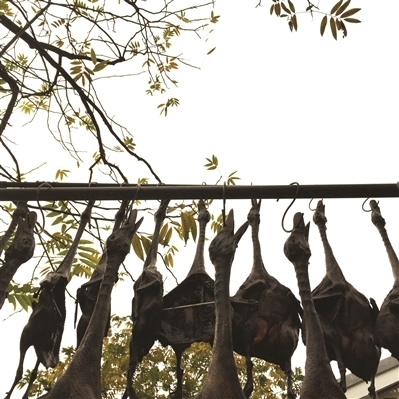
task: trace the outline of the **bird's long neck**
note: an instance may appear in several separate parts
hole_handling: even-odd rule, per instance
[[[257,273],[268,274],[264,266],[264,264],[262,258],[260,242],[259,237],[259,225],[260,224],[255,221],[251,223],[250,221],[253,246],[253,262],[252,273]]]
[[[85,228],[90,219],[91,210],[95,202],[90,200],[85,210],[82,214],[80,223],[77,232],[73,241],[66,255],[61,263],[57,269],[57,272],[67,279],[68,279],[71,268],[77,251],[80,240],[83,234]]]
[[[294,262],[295,269],[298,283],[299,292],[304,312],[304,317],[306,321],[306,353],[305,374],[309,375],[316,372],[320,368],[324,369],[327,364],[330,369],[329,373],[332,373],[324,342],[324,338],[322,328],[312,298],[308,272],[308,263],[307,262]]]
[[[318,227],[320,235],[323,245],[325,254],[326,266],[326,272],[330,277],[334,281],[345,281],[345,278],[338,264],[334,255],[331,247],[328,240],[326,230],[326,225],[319,222]]]
[[[159,217],[156,220],[152,241],[143,267],[144,269],[151,266],[152,267],[156,267],[157,254],[159,241],[159,236],[161,227],[164,219]]]
[[[199,223],[200,232],[199,233],[198,243],[197,246],[194,260],[188,275],[195,273],[205,272],[204,251],[205,236],[207,220],[200,220]]]
[[[88,374],[81,373],[87,375],[90,381],[100,381],[102,352],[102,347],[104,334],[109,318],[111,295],[114,284],[117,278],[119,267],[127,254],[123,253],[121,254],[113,254],[107,257],[107,267],[99,291],[95,307],[84,337],[75,355],[76,361],[71,363],[70,368],[76,367],[76,370],[70,370],[72,374],[76,373],[80,374],[82,365],[88,370]]]
[[[230,365],[232,370],[225,370],[222,372],[236,372],[233,358],[232,329],[231,307],[229,293],[229,287],[231,268],[231,264],[227,265],[225,259],[218,258],[213,261],[215,268],[215,312],[216,316],[215,335],[213,346],[214,349],[210,369],[219,368],[222,364],[224,369]],[[226,362],[229,357],[232,361]]]
[[[381,236],[386,249],[391,266],[393,274],[395,281],[399,282],[399,261],[390,241],[386,230],[384,226],[380,225],[376,225],[377,228]]]

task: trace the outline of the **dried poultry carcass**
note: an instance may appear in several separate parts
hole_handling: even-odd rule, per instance
[[[330,360],[337,360],[341,378],[340,383],[342,390],[346,392],[346,379],[345,374],[347,369],[366,382],[371,381],[369,389],[371,398],[376,398],[374,382],[381,352],[374,340],[374,332],[378,309],[374,300],[368,301],[366,297],[355,289],[345,278],[337,262],[327,238],[325,208],[323,202],[319,201],[313,216],[314,223],[318,226],[325,253],[326,267],[326,274],[319,285],[312,292],[313,300],[322,325],[327,352]]]
[[[389,239],[385,226],[385,221],[381,214],[380,209],[375,200],[371,200],[370,205],[372,212],[371,216],[373,224],[376,226],[381,236],[385,246],[391,266],[394,279],[394,283],[392,288],[383,302],[376,322],[375,333],[375,340],[377,345],[387,349],[391,352],[392,356],[399,360],[399,261]]]
[[[77,347],[79,347],[91,318],[97,299],[102,280],[107,266],[106,257],[106,249],[100,259],[88,282],[82,284],[80,288],[78,288],[76,296],[75,323],[76,325],[77,311],[77,307],[79,304],[82,314],[77,325],[76,333],[77,335]],[[123,222],[129,202],[128,200],[123,200],[118,211],[115,216],[115,224],[114,222],[113,232],[117,231],[121,226]],[[104,331],[104,337],[106,336],[109,329],[110,321],[110,313],[109,315],[108,322]]]
[[[204,254],[205,232],[206,226],[210,219],[210,215],[204,203],[201,199],[198,204],[198,211],[199,235],[195,257],[188,274],[182,282],[166,295],[163,298],[163,309],[161,329],[157,338],[163,346],[171,346],[175,353],[177,362],[176,365],[177,385],[172,399],[182,399],[182,388],[183,371],[181,367],[181,360],[183,352],[195,342],[212,342],[214,335],[215,312],[214,311],[214,281],[207,273],[205,269]]]
[[[34,230],[37,217],[36,212],[28,212],[26,202],[18,202],[17,207],[14,212],[12,220],[8,229],[0,241],[0,256],[8,240],[16,228],[17,228],[14,238],[11,244],[5,252],[4,261],[3,265],[0,268],[0,310],[3,306],[7,295],[7,289],[14,275],[22,264],[27,262],[33,255],[35,247]]]
[[[246,399],[242,390],[238,379],[236,366],[233,355],[232,330],[231,305],[229,295],[229,288],[231,268],[238,242],[247,229],[247,224],[243,224],[234,235],[234,215],[232,209],[226,219],[225,225],[210,244],[209,251],[210,257],[212,262],[215,267],[215,311],[216,316],[215,335],[212,350],[212,356],[206,379],[200,391],[194,398],[199,399]]]
[[[323,332],[311,293],[308,271],[308,266],[311,253],[308,242],[309,228],[309,223],[305,226],[302,213],[296,213],[293,220],[294,227],[284,245],[284,252],[287,258],[294,266],[297,278],[299,291],[302,303],[304,314],[307,326],[306,331],[306,351],[305,374],[301,389],[300,399],[347,399],[333,374],[323,338]]]
[[[142,218],[136,223],[137,211],[133,209],[126,223],[120,228],[112,232],[106,242],[106,270],[103,278],[94,310],[85,334],[70,364],[65,372],[57,381],[52,389],[46,394],[40,397],[40,399],[67,399],[71,398],[88,399],[101,399],[101,372],[102,350],[104,331],[108,322],[108,318],[110,310],[111,295],[118,273],[119,267],[129,252],[133,236],[142,222]]]
[[[132,318],[133,322],[132,333],[130,344],[130,357],[127,375],[126,389],[123,395],[123,399],[138,399],[133,386],[133,377],[138,364],[149,351],[153,345],[161,328],[161,324],[163,308],[163,282],[161,273],[157,269],[156,264],[160,230],[166,214],[167,206],[170,200],[162,200],[162,201],[155,215],[156,221],[152,241],[141,274],[134,284],[134,297],[132,303]]]
[[[261,201],[252,200],[252,207],[248,215],[248,221],[252,230],[253,254],[253,264],[252,269],[248,277],[232,298],[232,303],[234,307],[233,345],[236,352],[246,357],[247,375],[247,381],[244,391],[247,397],[251,395],[253,388],[252,366],[251,357],[255,357],[279,365],[287,376],[287,394],[290,399],[295,398],[292,389],[292,381],[291,358],[297,346],[301,323],[298,315],[302,315],[302,309],[299,302],[290,289],[283,285],[275,278],[268,273],[263,263],[259,239],[260,209]],[[238,303],[249,300],[257,301],[257,305],[253,312],[248,313],[248,306],[240,306]],[[247,314],[242,315],[242,311]]]
[[[33,310],[28,322],[22,332],[20,342],[20,358],[14,382],[5,399],[10,398],[13,390],[22,377],[23,371],[23,364],[27,350],[33,345],[37,356],[37,360],[34,368],[31,373],[27,389],[23,397],[27,399],[29,390],[31,386],[36,378],[39,365],[42,364],[47,368],[56,366],[59,361],[59,353],[66,315],[65,298],[65,293],[69,278],[70,271],[73,264],[79,243],[85,228],[90,219],[90,216],[94,201],[90,201],[82,214],[80,224],[75,237],[65,257],[58,267],[56,271],[48,273],[46,277],[40,284],[40,289],[34,296],[39,296],[38,303],[33,306]]]

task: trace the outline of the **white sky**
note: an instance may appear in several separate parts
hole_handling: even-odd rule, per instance
[[[226,175],[237,170],[243,184],[261,185],[298,183],[309,184],[392,183],[398,180],[397,138],[398,130],[397,108],[399,88],[397,47],[399,2],[393,1],[353,0],[353,7],[363,7],[358,16],[363,23],[348,26],[348,38],[335,41],[327,27],[324,39],[319,34],[320,17],[316,15],[314,21],[307,15],[299,16],[299,31],[291,34],[285,21],[269,15],[269,2],[263,1],[261,7],[255,9],[256,1],[231,0],[219,1],[215,10],[221,17],[207,43],[185,41],[181,44],[184,49],[189,48],[192,54],[188,55],[202,70],[184,69],[177,72],[179,87],[167,96],[180,98],[181,106],[171,110],[167,118],[160,116],[156,107],[164,99],[147,97],[144,92],[147,78],[131,78],[130,87],[122,79],[107,87],[107,111],[133,132],[139,154],[147,159],[165,183],[214,184],[219,177],[218,173],[204,170],[205,158],[215,154],[219,158],[221,174]],[[368,297],[372,296],[380,306],[393,283],[393,277],[382,241],[368,214],[361,210],[363,200],[327,199],[325,203],[329,238],[336,257],[348,281]],[[281,218],[290,201],[263,200],[261,211],[261,238],[264,263],[269,272],[298,295],[294,269],[284,256],[282,248],[287,235],[281,228]],[[68,181],[87,181],[89,175],[83,167],[76,171],[74,160],[64,156],[57,144],[42,147],[38,145],[38,135],[47,133],[38,125],[28,125],[22,129],[16,129],[12,139],[19,144],[16,154],[23,154],[35,147],[35,153],[21,161],[21,168],[26,171],[46,160],[48,164],[29,176],[28,180],[52,181],[58,168],[74,170]],[[0,352],[9,354],[0,361],[0,394],[7,391],[13,380],[18,360],[19,331],[28,319],[27,313],[21,313],[3,322],[1,328]],[[244,281],[252,265],[251,239],[248,232],[240,244],[232,270],[231,293]],[[323,248],[316,226],[311,221],[310,242],[312,253],[309,270],[312,288],[317,285],[325,273]],[[392,243],[398,250],[399,222],[398,199],[381,199],[380,205]],[[118,283],[113,296],[113,312],[130,315],[131,282],[124,284]],[[175,273],[182,279],[191,265],[195,249],[193,243],[185,247],[180,242],[180,254],[176,261]],[[237,227],[244,222],[250,207],[250,201],[229,200],[226,209],[234,208]],[[73,302],[69,299],[63,346],[74,345]],[[285,224],[290,228],[294,212],[305,212],[305,222],[312,219],[307,200],[297,200],[289,212]],[[131,181],[150,175],[143,167],[132,162]],[[293,366],[304,366],[304,349],[301,343],[293,359]],[[130,269],[136,278],[141,273],[141,265],[136,257]],[[25,361],[25,368],[32,368],[35,361],[32,347]],[[16,277],[19,282],[32,272],[25,264]],[[173,288],[172,279],[159,263],[166,280],[165,290]],[[20,114],[11,119],[14,127],[26,122]],[[11,306],[5,306],[0,317],[2,321],[12,312]],[[146,216],[146,231],[153,231],[153,220]],[[320,5],[328,11],[335,2],[327,1]],[[86,133],[79,133],[86,144],[91,145]],[[211,211],[218,213],[222,205],[217,202]],[[101,183],[105,178],[98,173],[93,180]],[[215,46],[216,50],[210,56],[201,56]],[[97,148],[87,149],[88,160]],[[213,268],[208,260],[208,270],[213,276]],[[71,282],[71,292],[77,292]],[[209,239],[214,236],[208,228]]]

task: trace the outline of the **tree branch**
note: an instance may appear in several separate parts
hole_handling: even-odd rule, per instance
[[[12,94],[3,117],[0,123],[0,137],[1,137],[5,129],[13,111],[16,103],[19,91],[19,88],[17,83],[14,79],[8,72],[0,60],[0,78],[6,81],[10,88]]]

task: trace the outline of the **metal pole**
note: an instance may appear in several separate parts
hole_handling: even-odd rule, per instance
[[[314,185],[300,185],[297,193],[297,186],[289,185],[228,186],[218,185],[144,185],[140,186],[134,185],[97,184],[45,183],[16,183],[0,182],[0,201],[19,201],[88,200],[92,199],[99,200],[105,200],[140,199],[144,200],[167,199],[183,200],[198,199],[249,199],[254,198],[261,199],[288,199],[296,197],[300,199],[323,198],[368,198],[399,197],[398,183],[384,184],[356,184]]]

